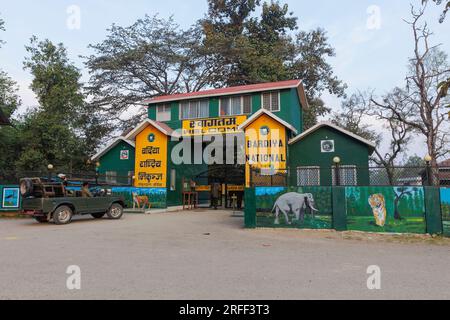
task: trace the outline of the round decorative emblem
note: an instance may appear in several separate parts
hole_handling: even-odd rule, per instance
[[[148,140],[149,142],[153,143],[155,140],[156,139],[154,134],[152,132],[150,135],[149,133]]]
[[[261,127],[260,131],[261,135],[266,136],[270,133],[270,128],[266,126],[262,126],[264,127]]]

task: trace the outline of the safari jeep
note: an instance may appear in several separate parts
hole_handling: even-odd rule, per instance
[[[60,225],[67,224],[71,222],[73,215],[77,214],[82,215],[91,215],[96,219],[102,219],[106,214],[108,218],[117,220],[123,216],[124,200],[122,197],[107,196],[103,193],[97,193],[93,198],[87,198],[81,197],[81,191],[68,191],[62,183],[43,183],[40,178],[25,178],[20,180],[20,190],[22,197],[22,210],[24,214],[32,216],[37,221],[41,223],[46,223],[52,220],[55,224]]]

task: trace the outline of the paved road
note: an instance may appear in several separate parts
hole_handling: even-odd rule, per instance
[[[143,215],[129,215],[120,221],[81,219],[67,226],[40,225],[30,220],[0,220],[0,299],[7,299],[86,299],[277,299],[374,299],[387,298],[450,299],[450,246],[394,243],[383,240],[344,239],[342,234],[333,232],[246,230],[242,229],[242,218],[231,218],[229,212],[202,212]],[[82,278],[80,291],[69,291],[66,287],[66,268],[70,265],[80,265]],[[382,271],[382,290],[368,291],[366,270],[369,265],[379,265]]]

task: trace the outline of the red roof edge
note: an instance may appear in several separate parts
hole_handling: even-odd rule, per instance
[[[179,100],[190,99],[213,96],[225,95],[229,95],[242,93],[249,92],[254,92],[266,90],[272,90],[286,88],[293,88],[298,87],[302,85],[302,80],[288,80],[284,81],[265,83],[255,84],[214,89],[205,90],[196,92],[175,94],[169,95],[159,96],[143,101],[144,104],[175,101]]]

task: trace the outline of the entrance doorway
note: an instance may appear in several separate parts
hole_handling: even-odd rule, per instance
[[[218,207],[231,209],[233,208],[238,209],[242,209],[244,205],[245,166],[246,165],[209,165],[208,170],[201,173],[194,177],[194,181],[198,187],[199,193],[199,203],[205,205],[212,206],[211,186],[216,183],[220,185],[220,189],[218,203]]]

